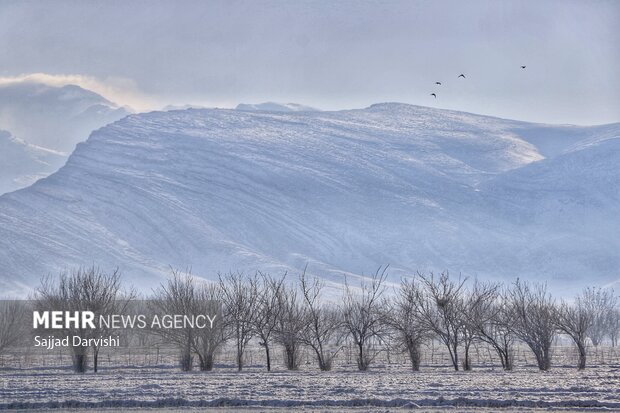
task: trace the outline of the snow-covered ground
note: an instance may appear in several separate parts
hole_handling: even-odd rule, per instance
[[[591,368],[579,373],[575,368],[555,368],[543,374],[532,368],[522,368],[512,372],[488,369],[480,369],[470,372],[454,372],[447,368],[423,368],[419,373],[413,373],[403,366],[372,370],[364,373],[340,370],[329,372],[305,370],[299,372],[277,371],[268,373],[254,367],[239,373],[230,368],[204,373],[198,372],[182,373],[172,368],[130,368],[105,370],[98,374],[77,375],[66,371],[49,370],[29,371],[0,371],[0,409],[83,407],[88,408],[117,407],[166,407],[186,406],[203,407],[224,406],[305,407],[326,408],[371,406],[376,407],[477,407],[600,408],[620,410],[620,365]]]
[[[0,360],[0,409],[79,408],[87,409],[108,408],[243,407],[277,408],[300,407],[325,411],[372,408],[392,409],[421,407],[425,410],[444,407],[501,409],[505,411],[524,408],[589,409],[620,410],[620,350],[608,347],[589,348],[589,366],[584,372],[575,369],[575,350],[572,346],[556,345],[553,351],[553,368],[547,372],[539,372],[530,351],[521,345],[515,349],[515,371],[503,372],[492,352],[483,345],[476,345],[472,355],[474,370],[467,372],[453,372],[445,348],[437,343],[423,350],[421,372],[411,372],[404,354],[381,352],[368,372],[358,372],[349,350],[341,352],[331,372],[319,372],[311,354],[303,352],[301,370],[293,372],[287,371],[282,364],[282,350],[277,348],[272,352],[274,372],[265,372],[263,350],[255,343],[249,347],[245,358],[248,364],[241,373],[236,371],[234,353],[229,349],[220,354],[215,369],[210,372],[181,372],[176,365],[176,350],[168,347],[128,348],[111,351],[102,350],[99,373],[75,374],[71,372],[69,354],[61,352],[23,350]]]

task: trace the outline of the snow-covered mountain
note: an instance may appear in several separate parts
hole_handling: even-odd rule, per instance
[[[23,82],[0,85],[0,129],[7,131],[0,136],[0,194],[26,187],[37,179],[46,176],[55,171],[63,164],[78,142],[85,140],[91,131],[126,116],[129,112],[124,108],[119,107],[95,93],[73,85],[55,87],[33,82]]]
[[[160,110],[165,111],[172,111],[190,109],[207,109],[208,107],[200,105],[188,104],[183,104],[179,105],[177,104],[173,104],[171,105],[167,105],[165,106]]]
[[[40,276],[80,265],[119,266],[127,278],[146,291],[169,272],[169,267],[190,268],[198,275],[213,279],[218,271],[239,270],[300,271],[307,263],[310,272],[340,283],[344,273],[369,274],[382,264],[390,264],[392,280],[416,270],[444,270],[484,278],[511,280],[517,277],[548,281],[558,293],[571,293],[585,285],[610,283],[620,279],[620,150],[620,124],[592,127],[538,125],[457,112],[398,104],[378,104],[366,109],[334,112],[276,112],[205,109],[132,115],[92,133],[86,142],[79,144],[63,169],[26,189],[0,196],[0,281],[5,292],[35,285]]]
[[[31,185],[37,180],[54,172],[60,168],[65,161],[67,156],[63,153],[56,152],[51,150],[35,146],[12,136],[9,132],[0,130],[0,194],[8,192]]]
[[[20,82],[0,85],[0,125],[2,129],[10,131],[13,135],[31,144],[58,151],[70,153],[78,142],[82,141],[95,129],[126,116],[129,112],[93,92],[74,85],[58,87],[32,82]]]
[[[295,103],[285,103],[287,104],[272,102],[264,102],[257,104],[251,104],[241,103],[237,105],[236,110],[251,111],[260,111],[283,112],[291,112],[314,111],[318,111],[318,109],[308,106]]]

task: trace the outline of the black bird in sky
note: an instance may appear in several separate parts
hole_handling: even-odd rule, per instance
[[[437,97],[435,93],[431,93],[430,95],[435,97],[436,99]]]
[[[441,82],[435,82],[436,85],[441,85]]]
[[[461,77],[465,78],[465,75],[463,74],[461,74],[457,77],[460,78]]]
[[[526,67],[527,66],[523,65],[522,64],[521,69],[525,69]]]

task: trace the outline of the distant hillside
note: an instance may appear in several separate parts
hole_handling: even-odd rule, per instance
[[[37,83],[24,82],[0,85],[0,128],[11,134],[13,138],[9,139],[5,135],[0,138],[0,157],[0,194],[25,187],[38,178],[46,176],[55,171],[62,165],[77,143],[86,140],[93,130],[126,116],[129,112],[95,93],[73,85],[54,87]]]
[[[253,104],[246,104],[242,103],[236,106],[236,110],[249,111],[260,111],[283,112],[292,112],[313,111],[317,111],[319,110],[312,107],[294,103],[290,103],[284,104],[272,102],[263,102],[265,103]]]
[[[620,197],[618,186],[620,179],[619,124],[587,128],[531,124],[464,113],[399,104],[377,104],[366,109],[334,112],[283,112],[193,109],[133,115],[93,132],[86,142],[79,144],[64,168],[26,189],[0,197],[0,289],[15,292],[35,285],[40,276],[78,265],[119,266],[128,281],[147,291],[169,273],[169,266],[192,269],[199,277],[214,278],[218,271],[261,269],[297,273],[308,263],[309,271],[339,285],[345,271],[353,275],[369,274],[382,264],[391,264],[391,281],[416,270],[445,270],[478,278],[512,280],[518,277],[548,282],[557,294],[569,294],[585,285],[612,283],[620,279]]]
[[[66,157],[64,154],[29,144],[12,136],[9,132],[0,130],[0,194],[31,185],[38,179],[46,176],[56,171],[64,164]]]

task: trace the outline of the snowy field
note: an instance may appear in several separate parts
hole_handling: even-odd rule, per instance
[[[166,411],[180,407],[199,409],[213,407],[232,409],[259,408],[263,410],[280,410],[289,407],[318,411],[348,410],[361,411],[368,409],[385,411],[418,408],[427,411],[443,408],[471,411],[520,410],[543,409],[620,411],[620,366],[616,351],[609,349],[591,353],[592,365],[580,373],[569,362],[572,351],[556,349],[553,369],[543,374],[526,360],[527,352],[521,352],[515,371],[507,373],[480,358],[471,372],[455,372],[445,364],[440,349],[436,349],[432,357],[427,351],[425,363],[420,372],[411,372],[401,356],[392,355],[389,363],[384,357],[367,372],[359,372],[343,358],[333,372],[319,372],[314,365],[304,364],[300,372],[288,372],[279,364],[272,373],[265,372],[260,359],[260,351],[249,352],[254,362],[240,374],[226,359],[211,372],[180,372],[171,362],[172,356],[160,355],[158,360],[163,364],[155,365],[152,356],[132,355],[134,363],[142,357],[146,365],[103,368],[98,374],[75,375],[68,367],[57,365],[33,368],[4,366],[0,368],[0,409],[67,409],[92,410],[146,408]]]
[[[316,371],[287,372],[281,371],[268,373],[255,368],[239,373],[229,369],[207,373],[194,372],[182,373],[170,368],[118,369],[82,376],[60,371],[4,371],[0,376],[0,409],[139,407],[286,407],[330,408],[341,407],[366,407],[404,408],[453,406],[457,407],[597,408],[620,410],[620,366],[592,368],[581,373],[572,368],[556,368],[546,373],[540,373],[533,369],[520,369],[510,373],[489,369],[466,372],[454,372],[447,369],[428,368],[416,373],[400,368],[362,373],[351,371],[320,372]]]

